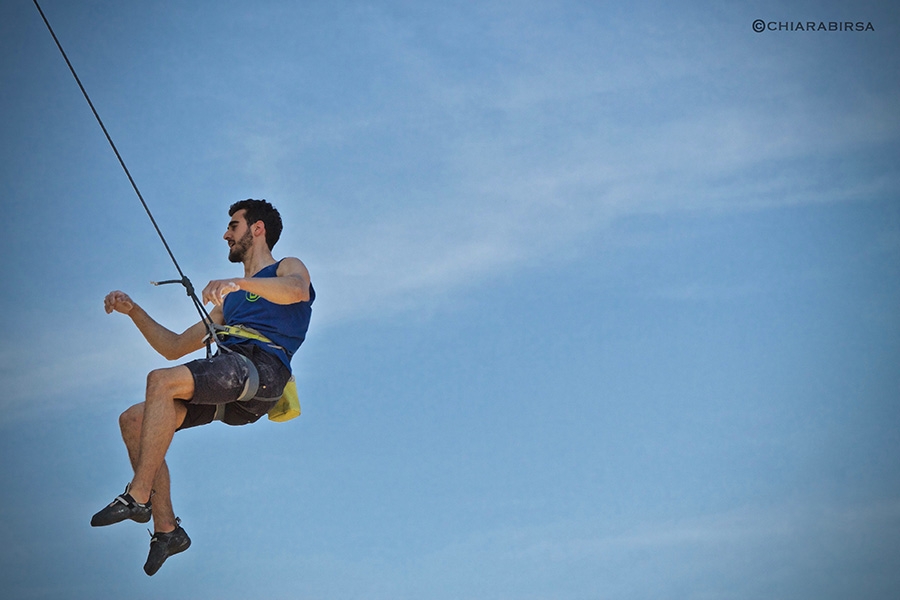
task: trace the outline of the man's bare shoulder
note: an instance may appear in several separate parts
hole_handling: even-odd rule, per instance
[[[304,263],[300,259],[293,257],[284,257],[281,261],[275,274],[280,277],[300,277],[307,281],[310,281],[310,275],[308,270]]]

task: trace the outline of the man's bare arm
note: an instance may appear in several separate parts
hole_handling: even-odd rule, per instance
[[[175,360],[204,347],[204,341],[208,331],[203,322],[199,322],[179,334],[168,329],[157,322],[126,294],[120,291],[114,291],[107,295],[104,302],[106,313],[119,312],[129,316],[150,345],[159,353],[168,360]],[[214,322],[219,324],[223,322],[221,308],[215,307],[210,315]]]
[[[277,277],[271,278],[235,278],[211,281],[203,291],[202,297],[203,303],[212,303],[219,307],[227,294],[241,290],[257,295],[276,304],[290,304],[310,300],[310,278],[308,270],[302,262],[296,258],[289,257],[282,260],[277,271]]]

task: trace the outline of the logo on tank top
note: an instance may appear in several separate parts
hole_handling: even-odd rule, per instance
[[[245,296],[246,300],[250,302],[256,302],[260,297],[261,296],[247,292]]]

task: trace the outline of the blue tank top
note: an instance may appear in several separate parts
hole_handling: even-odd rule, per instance
[[[275,304],[263,298],[242,290],[228,294],[225,298],[223,308],[225,325],[242,325],[255,330],[281,347],[277,349],[264,342],[227,336],[221,342],[227,346],[249,342],[257,345],[266,351],[276,355],[290,370],[290,359],[304,341],[310,322],[312,305],[315,299],[315,292],[311,283],[309,289],[310,299],[306,301],[285,305]],[[276,277],[281,260],[260,270],[252,277]]]

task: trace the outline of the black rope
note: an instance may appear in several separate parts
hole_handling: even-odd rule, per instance
[[[210,331],[211,338],[215,339],[212,321],[207,311],[197,297],[192,284],[182,270],[124,161],[73,66],[37,0],[32,0],[36,7],[90,108],[143,207],[181,278],[180,280],[171,280],[153,283],[157,285],[175,283],[180,283],[185,287],[187,294],[191,298],[203,321]],[[210,344],[207,340],[207,353],[209,353]]]

